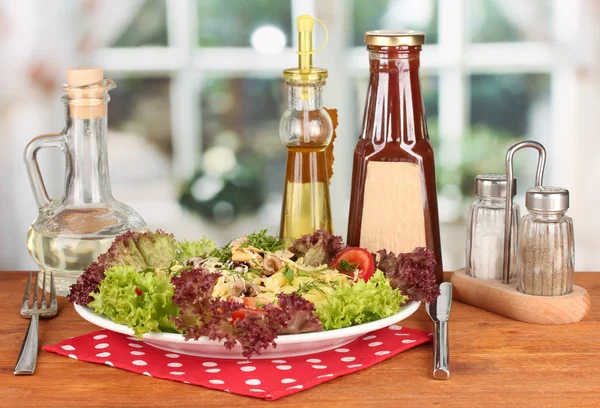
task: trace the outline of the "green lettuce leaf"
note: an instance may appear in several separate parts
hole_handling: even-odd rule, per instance
[[[95,299],[87,305],[97,314],[103,315],[114,322],[120,324],[124,324],[133,329],[136,336],[141,338],[143,334],[154,331],[171,332],[177,332],[175,324],[170,317],[179,315],[179,308],[173,303],[174,287],[170,281],[172,273],[160,269],[156,270],[150,269],[139,272],[132,266],[115,266],[105,270],[105,277],[96,291],[89,295]]]
[[[400,311],[408,298],[399,291],[391,287],[389,281],[381,271],[377,270],[375,274],[366,282],[359,280],[351,287],[337,287],[335,294],[329,296],[326,302],[317,307],[316,313],[320,319],[324,330],[338,329],[381,319],[392,315]]]
[[[212,240],[206,237],[203,237],[199,240],[190,242],[186,240],[178,242],[177,246],[178,252],[177,259],[182,262],[190,259],[196,257],[202,256],[212,252],[212,251],[216,249],[216,243]]]

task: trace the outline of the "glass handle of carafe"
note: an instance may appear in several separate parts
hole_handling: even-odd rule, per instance
[[[47,134],[38,136],[32,140],[30,142],[25,149],[24,154],[24,158],[33,194],[40,211],[49,204],[51,200],[47,192],[40,170],[37,158],[38,151],[43,148],[58,148],[64,151],[65,147],[64,134]],[[67,171],[69,167],[69,163],[67,163]]]

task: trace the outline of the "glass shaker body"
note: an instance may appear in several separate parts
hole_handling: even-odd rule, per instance
[[[558,296],[571,293],[573,289],[574,273],[574,232],[572,219],[566,215],[566,211],[539,211],[530,209],[530,214],[524,216],[521,222],[519,238],[519,251],[520,255],[519,270],[518,290],[526,294],[542,296]]]
[[[494,197],[478,197],[469,210],[466,247],[466,263],[470,276],[480,279],[491,280],[501,280],[503,276],[503,259],[505,216],[506,203],[504,198]],[[517,270],[517,239],[512,241],[510,267],[510,277],[515,278]],[[520,210],[518,205],[514,203],[513,210],[512,228],[516,237],[520,216]]]

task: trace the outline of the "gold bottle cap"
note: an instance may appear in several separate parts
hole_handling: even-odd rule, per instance
[[[408,30],[374,30],[365,32],[364,41],[366,45],[375,46],[412,46],[423,45],[425,42],[425,33],[420,31]]]

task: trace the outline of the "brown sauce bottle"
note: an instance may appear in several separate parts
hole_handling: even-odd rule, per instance
[[[420,51],[425,39],[424,33],[412,31],[393,31],[381,30],[366,32],[365,39],[370,56],[370,78],[361,134],[354,153],[352,185],[347,242],[350,246],[364,247],[373,252],[383,249],[397,253],[411,252],[415,247],[424,246],[435,252],[438,266],[436,272],[438,282],[442,281],[442,263],[433,148],[430,143],[425,118],[419,80]]]

